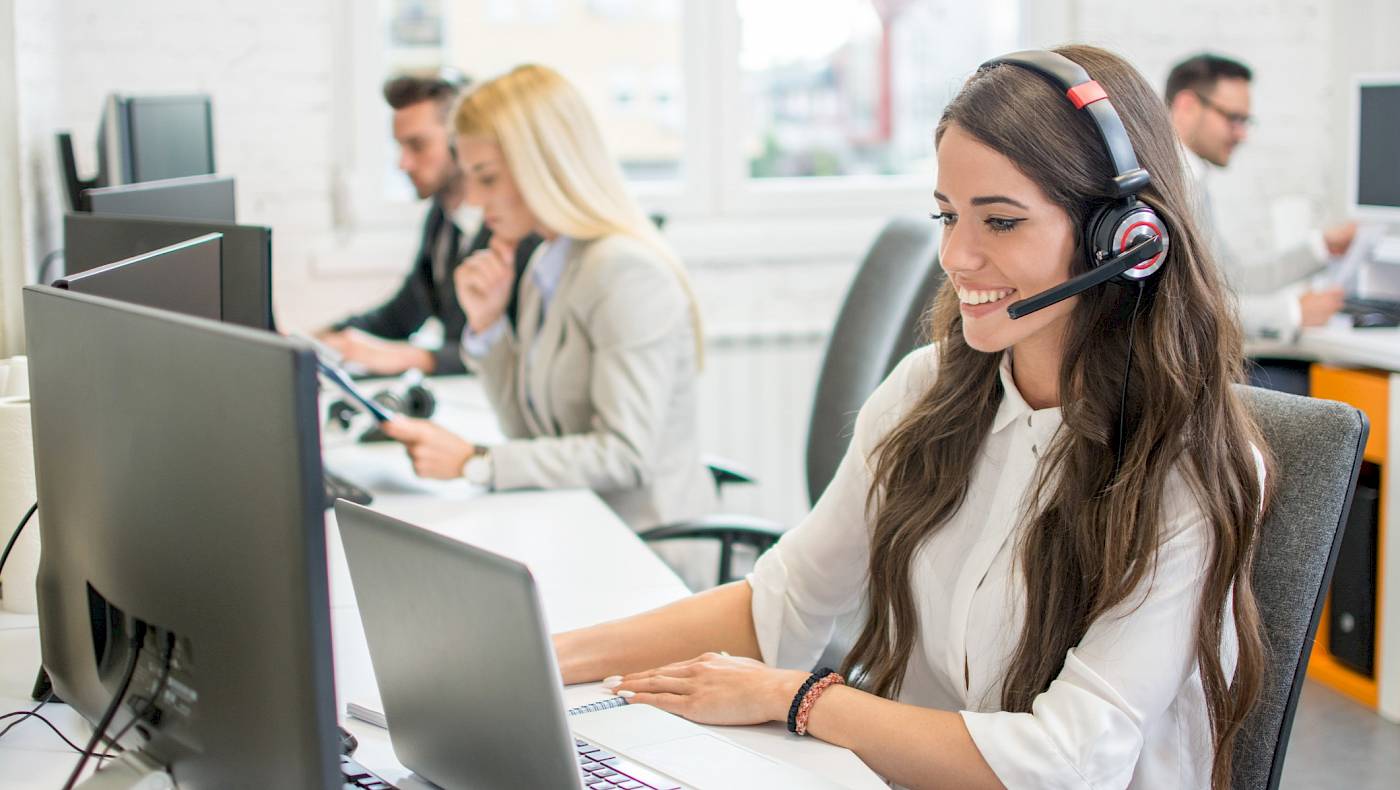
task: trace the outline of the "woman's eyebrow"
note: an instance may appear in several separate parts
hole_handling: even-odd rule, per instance
[[[1029,210],[1029,207],[1023,203],[1005,195],[990,195],[974,197],[970,200],[972,206],[982,206],[992,204],[1006,204],[1014,206],[1024,210]],[[947,203],[952,203],[942,192],[935,191],[934,196],[936,200]]]
[[[1011,205],[1025,210],[1029,210],[1028,206],[1012,198],[1002,195],[991,195],[989,196],[980,196],[972,198],[971,203],[974,206],[979,206],[1002,203]]]

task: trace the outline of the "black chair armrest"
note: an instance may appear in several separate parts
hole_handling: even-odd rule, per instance
[[[777,522],[759,517],[735,514],[718,514],[660,526],[639,532],[640,537],[646,541],[692,538],[712,538],[717,539],[726,534],[742,535],[746,542],[759,542],[767,540],[768,546],[777,541],[784,531],[782,525]]]
[[[679,539],[711,539],[720,541],[721,550],[717,578],[720,585],[734,580],[736,576],[733,571],[733,546],[737,544],[752,546],[759,555],[776,543],[783,533],[782,525],[770,520],[746,515],[719,514],[656,527],[640,532],[639,536],[645,541],[650,542]]]
[[[752,474],[729,459],[719,456],[706,454],[702,456],[702,460],[712,475],[717,489],[729,483],[752,484],[757,482]]]

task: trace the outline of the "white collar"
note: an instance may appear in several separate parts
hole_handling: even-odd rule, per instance
[[[482,223],[482,211],[463,200],[457,208],[446,212],[448,217],[463,235],[470,237],[476,235]]]
[[[1210,163],[1183,144],[1182,148],[1185,152],[1186,163],[1190,169],[1193,176],[1197,183],[1201,183],[1208,178],[1211,171],[1215,166]]]
[[[1000,432],[1019,418],[1024,417],[1036,418],[1044,414],[1044,424],[1058,426],[1062,416],[1060,406],[1042,409],[1033,409],[1025,400],[1015,385],[1011,364],[1011,353],[1003,352],[999,368],[999,374],[1004,394],[992,425],[992,433]]]

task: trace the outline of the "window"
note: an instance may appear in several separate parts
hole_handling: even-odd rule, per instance
[[[502,73],[521,63],[540,63],[559,70],[578,86],[598,115],[604,134],[631,180],[679,179],[684,130],[681,93],[680,32],[677,16],[678,0],[496,0],[450,3],[445,14],[443,4],[432,0],[381,0],[388,12],[389,54],[385,76],[403,72],[431,72],[450,65],[479,80]]]
[[[921,0],[737,0],[741,37],[739,64],[742,76],[744,156],[752,178],[927,174],[933,172],[931,133],[943,108],[971,64],[1016,46],[1018,10],[1013,2],[956,3]]]
[[[396,155],[377,87],[391,73],[453,66],[479,80],[525,62],[541,62],[565,73],[584,92],[629,180],[648,208],[679,216],[720,217],[856,211],[872,217],[927,202],[933,166],[932,131],[945,104],[980,60],[1025,45],[1025,17],[1040,12],[1023,0],[988,0],[977,4],[946,0],[380,0],[371,12],[361,3],[349,4],[356,78],[344,88],[355,108],[354,193],[346,201],[352,221],[394,217],[410,194],[394,166]]]

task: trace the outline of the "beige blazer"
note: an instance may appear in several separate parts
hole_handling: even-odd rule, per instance
[[[697,369],[689,301],[677,276],[655,251],[633,238],[611,235],[591,242],[573,240],[561,279],[541,322],[541,297],[532,272],[541,255],[537,252],[521,278],[518,328],[508,328],[481,358],[463,352],[467,366],[481,375],[486,392],[509,441],[492,449],[495,489],[588,488],[596,492],[635,530],[711,513],[716,503],[713,480],[701,462],[697,434]]]

